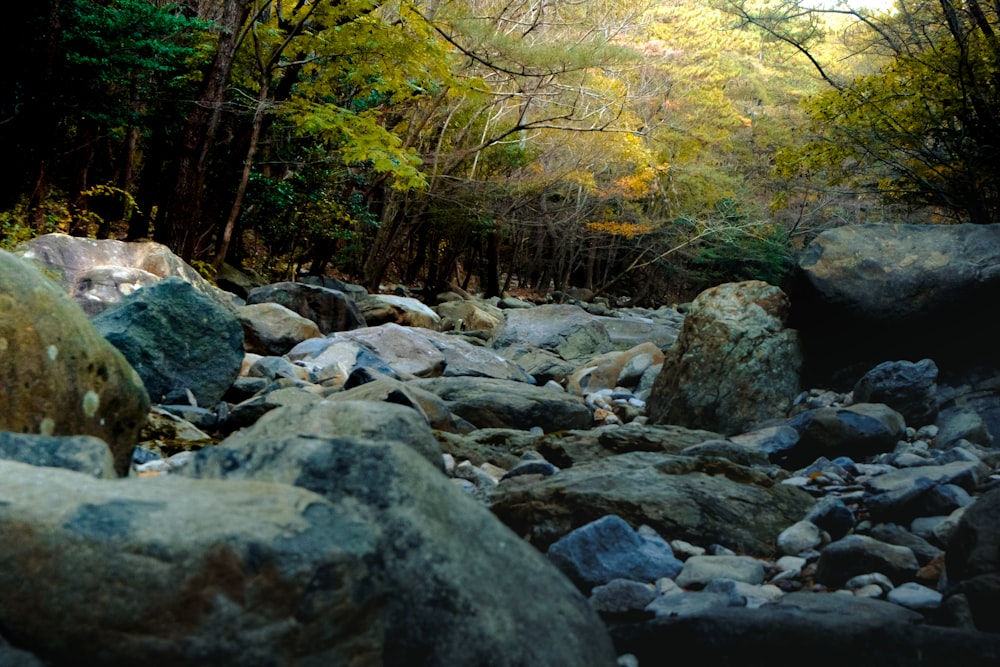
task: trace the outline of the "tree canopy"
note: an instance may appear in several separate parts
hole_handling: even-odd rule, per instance
[[[18,29],[4,45],[12,67],[4,68],[0,113],[4,187],[0,196],[0,242],[6,247],[45,231],[162,242],[209,273],[227,261],[279,278],[334,271],[374,288],[389,280],[440,290],[452,283],[494,294],[514,286],[546,290],[577,286],[654,303],[686,298],[714,282],[755,277],[781,283],[792,248],[830,225],[903,220],[994,222],[998,212],[998,8],[972,0],[900,0],[887,11],[781,0],[621,0],[516,2],[488,0],[41,0],[12,7]]]

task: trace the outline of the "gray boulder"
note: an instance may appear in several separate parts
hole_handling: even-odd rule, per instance
[[[115,469],[121,475],[127,472],[139,433],[146,420],[150,402],[141,380],[124,356],[101,336],[81,309],[31,262],[12,254],[0,251],[0,372],[4,385],[0,402],[0,430],[43,435],[92,435],[102,440],[110,447]]]
[[[605,628],[577,589],[541,555],[460,490],[411,448],[395,440],[368,440],[355,437],[298,436],[292,429],[285,436],[258,436],[256,426],[244,432],[239,439],[197,452],[191,473],[201,477],[279,481],[309,488],[337,503],[355,503],[373,516],[369,525],[361,534],[376,541],[378,557],[368,561],[385,583],[373,590],[380,602],[352,621],[351,627],[364,627],[373,613],[384,620],[383,665],[410,666],[495,665],[499,667],[522,665],[565,667],[613,666],[616,659]],[[330,572],[333,581],[341,580]]]
[[[358,307],[368,325],[373,326],[388,324],[393,324],[410,327],[419,327],[437,331],[441,325],[441,317],[432,309],[415,298],[404,296],[376,294],[369,294],[357,300]]]
[[[225,307],[232,307],[232,296],[209,283],[193,268],[163,245],[152,242],[125,242],[114,240],[97,240],[60,234],[47,234],[31,240],[17,247],[17,253],[37,264],[50,276],[92,317],[139,289],[169,277],[179,278],[189,283],[197,290]]]
[[[968,605],[976,628],[994,633],[1000,633],[1000,616],[996,614],[1000,600],[1000,527],[996,518],[1000,515],[1000,488],[994,488],[979,497],[963,514],[949,540],[946,551],[947,577],[952,588],[948,591],[949,597],[963,598],[963,604]]]
[[[527,382],[532,380],[518,365],[501,356],[494,350],[473,344],[457,336],[437,332],[428,327],[404,326],[392,323],[339,333],[331,337],[331,344],[342,341],[352,341],[363,345],[387,364],[396,375],[414,377],[451,377],[468,376]]]
[[[600,318],[589,314],[579,306],[554,304],[529,308],[504,310],[504,321],[495,329],[490,341],[490,346],[497,350],[513,345],[524,345],[555,353],[564,360],[577,361],[613,350],[611,339]]]
[[[242,306],[237,309],[239,319],[244,335],[244,346],[247,352],[269,356],[278,356],[286,354],[296,345],[304,340],[321,337],[321,333],[316,323],[277,303],[266,302]]]
[[[800,274],[793,291],[794,325],[800,332],[806,353],[803,371],[805,385],[849,388],[868,370],[887,359],[933,359],[944,373],[1000,360],[1000,353],[988,328],[981,325],[982,304],[994,303],[1000,295],[1000,225],[931,225],[873,224],[845,226],[823,232],[804,249],[799,260]]]
[[[73,472],[0,460],[0,533],[18,537],[0,541],[0,625],[10,643],[31,651],[50,664],[240,666],[295,664],[388,664],[384,643],[387,623],[379,605],[385,586],[374,565],[379,535],[365,509],[347,498],[332,503],[307,490],[279,484],[195,480],[177,477],[104,481]]]
[[[461,377],[442,377],[409,381],[416,387],[431,392],[443,400],[451,412],[478,428],[518,428],[526,430],[537,427],[545,432],[589,428],[593,422],[593,414],[590,407],[579,397],[546,387],[539,387],[525,383],[491,378]]]
[[[798,440],[786,439],[768,441],[766,447],[771,461],[790,469],[802,468],[822,456],[831,459],[843,456],[858,460],[874,455],[892,451],[898,441],[904,437],[906,425],[901,415],[885,405],[861,403],[844,408],[828,407],[811,409],[794,416],[786,424],[798,433]]]
[[[817,664],[868,667],[902,666],[949,667],[958,664],[988,664],[1000,661],[1000,635],[927,625],[922,614],[892,603],[847,595],[819,595],[811,593],[792,593],[773,603],[754,608],[713,606],[705,610],[673,615],[659,614],[651,621],[612,626],[611,630],[618,652],[634,655],[641,665],[662,663],[664,654],[681,646],[707,664],[737,664],[756,667],[801,667],[804,655]]]
[[[651,529],[637,531],[620,517],[609,515],[575,529],[552,544],[547,551],[548,558],[584,592],[588,594],[593,587],[609,583],[616,579],[628,579],[652,584],[661,577],[674,578],[682,569],[683,563],[675,557],[669,545]]]
[[[884,403],[902,415],[907,425],[917,427],[934,422],[938,412],[938,399],[936,394],[938,369],[935,363],[929,359],[924,359],[917,362],[901,361],[885,362],[875,367],[860,378],[853,388],[853,400],[860,403]]]
[[[355,303],[342,292],[324,287],[296,282],[280,282],[252,289],[248,293],[246,299],[248,305],[269,302],[277,303],[302,316],[315,322],[322,334],[353,329],[366,326],[365,318]]]
[[[178,278],[166,278],[132,294],[94,318],[94,326],[111,344],[118,348],[140,376],[154,403],[187,403],[189,390],[200,406],[215,406],[238,375],[244,355],[243,330],[233,311],[224,308],[193,289],[190,284]]]
[[[268,412],[254,424],[251,431],[241,431],[230,436],[224,441],[235,448],[240,441],[267,438],[278,438],[287,433],[322,438],[351,436],[369,440],[393,440],[405,443],[437,469],[443,470],[442,453],[439,445],[425,419],[413,409],[392,403],[356,400],[320,400],[293,405],[288,405]]]
[[[822,551],[816,567],[816,581],[832,588],[838,588],[854,576],[876,572],[884,574],[896,585],[913,580],[919,568],[919,564],[912,550],[907,547],[885,543],[865,535],[849,535],[826,546]]]
[[[774,556],[777,534],[803,517],[814,503],[804,491],[786,485],[776,484],[765,474],[720,459],[677,456],[634,451],[573,466],[549,477],[521,483],[516,478],[499,485],[493,494],[491,510],[516,532],[543,549],[576,528],[607,515],[617,515],[632,525],[648,525],[668,541],[678,539],[704,546],[719,544],[750,555]]]
[[[34,434],[25,434],[0,431],[0,459],[16,461],[37,466],[62,468],[79,472],[106,479],[116,477],[113,457],[107,444],[96,437],[83,435],[79,436],[61,436],[57,437]]]
[[[650,420],[654,423],[672,423],[693,428],[712,430],[731,435],[748,430],[760,422],[785,416],[799,390],[801,355],[797,334],[784,326],[790,305],[786,295],[778,288],[758,280],[721,285],[702,292],[693,302],[679,337],[667,354],[648,401]]]

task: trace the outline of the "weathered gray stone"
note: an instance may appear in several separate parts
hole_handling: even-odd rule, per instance
[[[699,545],[722,544],[742,553],[767,556],[774,555],[776,538],[780,531],[802,518],[814,502],[804,491],[774,483],[765,474],[718,459],[706,459],[641,452],[634,452],[605,458],[565,469],[553,476],[522,484],[516,479],[501,484],[494,493],[491,508],[504,522],[542,549],[577,527],[609,514],[619,515],[632,525],[648,525],[669,541],[679,539]]]
[[[358,307],[369,326],[377,326],[391,323],[403,326],[419,327],[437,331],[441,325],[441,317],[432,309],[415,298],[403,296],[376,294],[369,294],[357,300]]]
[[[892,451],[898,441],[904,437],[906,425],[901,415],[884,404],[859,403],[845,408],[826,407],[809,410],[798,414],[788,421],[786,425],[798,432],[798,440],[792,441],[787,439],[769,442],[767,449],[771,461],[791,469],[804,467],[822,456],[832,460],[842,455],[860,461],[866,457]]]
[[[370,534],[378,540],[378,558],[369,561],[386,582],[380,589],[379,611],[385,622],[383,661],[384,665],[441,667],[458,665],[611,667],[616,658],[602,623],[575,587],[538,553],[402,442],[365,440],[355,437],[335,437],[258,435],[256,426],[234,441],[198,452],[194,474],[201,476],[279,481],[308,487],[337,503],[356,502],[373,515]]]
[[[399,375],[418,377],[452,377],[469,376],[528,382],[532,379],[516,364],[499,355],[496,351],[485,347],[474,345],[459,337],[438,332],[426,327],[410,327],[389,323],[336,334],[331,337],[331,341],[351,341],[361,344],[374,353]]]
[[[976,627],[993,633],[1000,632],[1000,618],[996,613],[1000,600],[1000,527],[996,518],[1000,515],[1000,488],[995,488],[980,496],[962,515],[947,544],[946,555],[948,582],[954,586],[948,596],[964,595],[968,602]]]
[[[323,438],[351,436],[369,440],[392,440],[401,442],[412,448],[436,468],[443,471],[443,462],[441,449],[426,420],[413,409],[392,403],[354,400],[322,400],[295,405],[289,405],[269,412],[261,417],[253,426],[251,432],[242,431],[233,434],[225,441],[233,446],[243,440],[266,438],[277,438],[289,433]]]
[[[937,367],[931,359],[924,359],[916,363],[905,361],[884,362],[865,374],[855,385],[853,391],[854,402],[865,403],[884,403],[902,415],[907,425],[917,427],[933,422],[938,412],[936,391]]]
[[[50,436],[0,431],[0,459],[11,460],[38,466],[62,468],[91,475],[97,478],[113,478],[117,477],[111,452],[107,444],[98,438],[91,436]]]
[[[189,283],[197,290],[225,307],[232,307],[232,296],[217,288],[206,280],[193,268],[163,245],[153,242],[125,242],[114,240],[97,240],[60,234],[47,234],[35,238],[19,246],[16,252],[36,264],[53,279],[92,317],[140,288],[168,277],[177,277]]]
[[[315,322],[322,334],[353,329],[367,325],[363,315],[355,303],[342,292],[324,287],[295,282],[280,282],[256,288],[249,291],[246,298],[247,305],[268,302],[277,303],[302,316]]]
[[[906,547],[888,544],[864,535],[849,535],[824,547],[817,564],[816,581],[833,588],[841,587],[849,578],[862,574],[878,572],[888,576],[896,585],[913,579],[920,566],[912,550]]]
[[[304,340],[322,336],[318,326],[312,321],[277,303],[265,302],[238,307],[237,311],[244,334],[244,346],[246,351],[267,356],[278,356],[286,354],[296,345]]]
[[[192,480],[172,475],[154,480],[135,479],[104,481],[68,471],[0,461],[0,589],[0,623],[8,640],[53,664],[251,666],[315,661],[330,664],[383,664],[386,621],[379,602],[385,586],[373,568],[379,532],[364,508],[346,498],[332,503],[306,490],[278,484]]]
[[[779,288],[758,281],[720,285],[701,293],[692,304],[679,337],[667,354],[648,401],[650,421],[654,423],[668,423],[717,431],[727,435],[739,434],[768,419],[784,417],[798,392],[801,355],[797,334],[784,326],[789,308],[788,298]]]
[[[121,475],[127,472],[132,452],[149,410],[149,398],[140,378],[119,351],[102,338],[82,310],[32,263],[15,255],[0,251],[0,376],[4,379],[0,393],[0,430],[47,435],[91,435],[101,439],[110,447],[116,471]]]
[[[805,385],[849,389],[869,368],[888,359],[933,359],[944,374],[1000,361],[1000,351],[994,343],[993,331],[981,325],[982,304],[994,303],[1000,295],[1000,225],[938,225],[872,224],[844,226],[822,232],[800,255],[801,279],[794,288],[795,322],[806,352],[803,375]]]
[[[461,377],[441,377],[427,379],[411,380],[414,386],[440,396],[453,413],[478,428],[520,428],[526,430],[537,427],[546,432],[586,428],[592,426],[593,416],[591,410],[581,398],[558,391],[525,383],[491,378]]]
[[[612,347],[610,337],[600,318],[589,314],[581,308],[571,305],[546,305],[531,308],[506,310],[504,320],[494,331],[490,344],[496,350],[512,345],[527,345],[552,352],[567,360],[576,361],[611,351]]]
[[[170,277],[135,292],[93,319],[94,326],[113,345],[118,348],[142,379],[150,398],[156,403],[188,403],[187,391],[191,392],[198,404],[204,406],[216,405],[238,375],[244,355],[242,328],[233,311],[222,307],[179,278]]]

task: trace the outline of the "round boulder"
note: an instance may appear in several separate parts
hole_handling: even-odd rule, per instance
[[[101,336],[78,305],[28,261],[0,250],[0,377],[4,378],[0,399],[0,430],[49,435],[90,435],[100,438],[111,448],[115,470],[120,475],[127,472],[133,450],[148,413],[150,402],[142,381],[125,357]]]

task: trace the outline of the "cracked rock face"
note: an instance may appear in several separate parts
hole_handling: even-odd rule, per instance
[[[783,417],[798,391],[802,356],[797,332],[784,326],[789,310],[789,299],[779,288],[760,281],[722,284],[705,291],[695,299],[677,341],[667,355],[649,401],[651,422],[678,424],[691,428],[712,430],[729,435],[742,432],[767,419]]]

